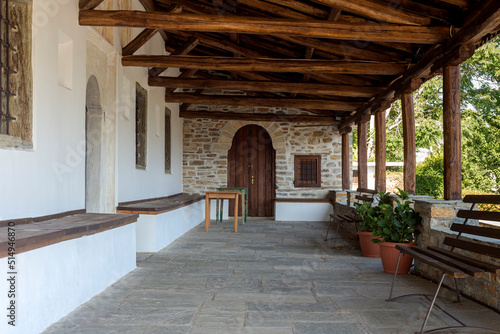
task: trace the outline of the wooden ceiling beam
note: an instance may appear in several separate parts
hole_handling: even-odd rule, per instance
[[[358,0],[354,1],[350,0],[312,0],[315,2],[340,9],[344,11],[372,19],[377,21],[381,21],[398,24],[419,25],[425,26],[430,24],[430,18],[424,16],[412,14],[399,9],[385,1],[373,0]]]
[[[122,57],[122,66],[129,66],[156,67],[171,67],[206,70],[225,70],[274,72],[323,73],[358,74],[387,75],[398,75],[403,73],[407,69],[407,64],[351,61],[320,60],[312,59],[282,59],[248,58],[214,57],[192,56],[164,56],[132,55]]]
[[[266,92],[298,93],[339,96],[348,97],[371,97],[379,93],[382,88],[378,87],[366,87],[324,84],[297,82],[265,81],[222,80],[198,79],[189,79],[169,77],[149,77],[148,82],[150,86],[176,88],[207,89],[223,89],[245,91]]]
[[[332,100],[316,99],[292,99],[287,97],[283,98],[252,97],[244,96],[214,95],[199,95],[188,93],[173,93],[166,97],[166,102],[173,103],[185,103],[211,105],[221,105],[244,106],[255,107],[253,106],[270,107],[295,108],[306,109],[331,110],[348,111],[354,111],[362,104],[358,102],[340,102]]]
[[[188,14],[173,14],[161,12],[126,11],[121,10],[115,11],[88,10],[79,12],[79,24],[85,26],[103,26],[149,28],[156,28],[174,31],[190,31],[207,32],[279,35],[302,36],[325,38],[403,43],[435,44],[443,41],[449,37],[449,27],[425,27],[406,25],[384,24],[370,23],[364,24],[333,21],[281,19],[256,17],[228,16]]]
[[[322,124],[330,124],[334,125],[339,123],[334,117],[322,116],[308,115],[274,114],[264,113],[260,114],[256,113],[243,113],[221,112],[195,111],[188,111],[180,111],[179,116],[183,118],[200,118],[220,120],[245,120],[250,121],[273,122],[307,123]]]
[[[178,78],[181,79],[185,79],[193,77],[196,74],[197,70],[191,69],[192,70],[187,70],[179,75]],[[165,96],[167,96],[172,93],[178,88],[181,88],[179,87],[169,87],[165,89]]]

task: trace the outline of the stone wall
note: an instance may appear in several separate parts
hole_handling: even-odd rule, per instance
[[[231,146],[234,135],[241,127],[250,124],[257,124],[266,129],[272,138],[273,146],[276,151],[276,198],[325,198],[329,190],[341,189],[341,137],[338,133],[337,129],[331,126],[316,126],[292,125],[288,123],[265,122],[232,121],[199,119],[184,119],[184,135],[183,154],[184,192],[191,193],[202,193],[227,185],[227,153]],[[322,186],[318,188],[295,188],[293,184],[294,178],[294,155],[301,154],[321,154],[321,170]]]
[[[470,209],[470,204],[465,204],[461,201],[449,201],[430,199],[432,200],[415,200],[415,210],[420,213],[422,217],[423,231],[419,238],[418,242],[420,246],[430,246],[428,245],[442,246],[445,237],[456,237],[456,234],[449,230],[449,226],[456,221],[461,221],[456,216],[456,212],[460,209]],[[486,278],[472,278],[468,276],[464,279],[459,279],[459,289],[463,294],[500,311],[500,277],[489,273]],[[415,268],[425,276],[436,280],[440,279],[442,272],[428,266],[417,261]],[[448,287],[454,288],[454,281],[450,277],[446,276],[445,283]],[[484,257],[479,256],[476,258],[490,263],[493,259],[490,257]],[[500,247],[500,243],[495,246]],[[456,253],[460,253],[459,249]],[[493,245],[489,242],[488,245]]]

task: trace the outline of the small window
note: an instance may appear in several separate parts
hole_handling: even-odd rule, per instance
[[[321,155],[296,155],[294,161],[294,168],[295,178],[294,183],[295,187],[321,187]]]
[[[136,83],[136,169],[146,169],[147,137],[147,91],[138,83]]]
[[[165,108],[165,173],[167,174],[171,174],[171,110],[167,108]]]
[[[33,79],[31,58],[32,54],[32,8],[31,1],[24,2],[2,1],[0,11],[0,108],[0,149],[6,148],[23,149],[32,149],[33,117],[32,109],[33,89]]]

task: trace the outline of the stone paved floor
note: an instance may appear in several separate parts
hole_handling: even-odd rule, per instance
[[[245,225],[239,225],[239,233],[233,233],[230,221],[215,225],[206,233],[202,224],[196,227],[168,247],[155,254],[138,253],[138,268],[117,282],[112,286],[47,329],[44,333],[126,333],[213,334],[254,333],[258,334],[365,333],[410,333],[419,330],[429,302],[420,297],[406,298],[399,302],[385,302],[389,292],[392,275],[383,273],[379,259],[361,257],[359,251],[342,239],[333,248],[333,240],[323,242],[325,223],[279,222],[267,220],[251,220]],[[461,303],[438,302],[448,313],[463,320],[468,324],[500,328],[500,315],[468,300]],[[395,294],[419,292],[433,293],[436,285],[414,275],[399,275]],[[429,323],[430,328],[458,324],[451,316],[437,309]]]

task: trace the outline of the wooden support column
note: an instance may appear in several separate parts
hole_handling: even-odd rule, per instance
[[[460,66],[444,66],[443,85],[443,125],[444,147],[444,200],[454,200],[462,198],[461,189],[461,129],[460,106]]]
[[[358,188],[368,188],[367,167],[367,121],[360,121],[358,124]]]
[[[415,129],[415,124],[413,100],[413,96],[411,92],[404,92],[401,97],[402,107],[403,129],[404,153],[404,190],[410,194],[415,194],[416,161],[416,152]]]
[[[388,108],[379,108],[375,114],[375,154],[376,158],[375,171],[375,189],[380,192],[381,191],[386,192],[386,119],[385,110]]]
[[[350,143],[349,134],[353,130],[349,127],[343,129],[341,133],[342,139],[342,190],[350,190],[351,186],[350,179],[350,170],[349,166],[350,160],[349,158],[350,154]]]

